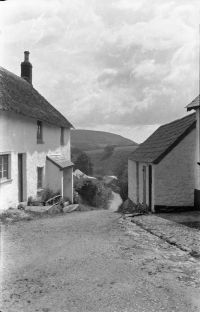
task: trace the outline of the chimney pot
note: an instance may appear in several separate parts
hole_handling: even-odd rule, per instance
[[[29,56],[30,52],[28,51],[24,51],[24,61],[29,62]]]

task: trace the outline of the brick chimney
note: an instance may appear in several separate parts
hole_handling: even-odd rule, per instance
[[[30,52],[29,51],[25,51],[24,54],[24,60],[21,64],[21,77],[26,80],[31,84],[32,84],[32,65],[29,61],[29,56]]]

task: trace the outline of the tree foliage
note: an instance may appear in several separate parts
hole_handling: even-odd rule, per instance
[[[86,153],[82,152],[81,152],[77,158],[74,163],[75,166],[73,167],[76,169],[78,169],[87,175],[92,175],[93,173],[93,168],[92,163],[89,157]]]
[[[107,145],[106,147],[105,145],[104,152],[104,153],[102,157],[102,160],[104,160],[108,158],[113,154],[115,147],[114,145]]]
[[[80,179],[75,181],[74,188],[76,192],[80,195],[83,201],[84,202],[91,206],[101,208],[107,209],[109,205],[109,202],[112,197],[112,193],[111,189],[106,187],[102,181],[85,179],[86,178],[82,178]]]
[[[125,201],[128,197],[128,163],[126,159],[126,161],[122,160],[119,165],[115,168],[115,175],[117,176],[118,180],[117,186],[118,185],[120,189],[120,195],[123,201]]]

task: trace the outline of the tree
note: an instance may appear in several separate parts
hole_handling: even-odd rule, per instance
[[[115,145],[107,145],[106,147],[105,145],[104,152],[104,153],[102,157],[102,160],[104,160],[108,158],[113,154],[115,147]]]
[[[120,189],[120,195],[123,201],[125,201],[128,197],[128,161],[121,160],[121,161],[115,169],[115,173],[118,179],[118,185]]]
[[[75,162],[74,161],[75,169],[78,169],[87,175],[92,175],[93,171],[93,167],[91,161],[89,157],[86,153],[82,152],[77,158]]]

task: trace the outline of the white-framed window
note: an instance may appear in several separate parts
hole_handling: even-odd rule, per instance
[[[43,143],[43,126],[42,121],[39,121],[38,119],[37,124],[37,143],[39,144]]]
[[[10,167],[10,153],[2,153],[4,154],[0,154],[0,182],[3,182],[9,180],[11,178],[10,173],[11,172]]]
[[[42,189],[43,187],[43,175],[44,167],[37,167],[37,189]]]

